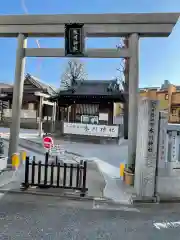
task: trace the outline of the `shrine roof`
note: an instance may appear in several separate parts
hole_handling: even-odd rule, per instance
[[[51,85],[48,84],[44,82],[38,78],[29,74],[27,74],[25,78],[25,84],[27,80],[29,80],[31,84],[35,86],[39,89],[41,90],[45,90],[47,93],[51,95],[51,94],[56,93],[57,89]]]
[[[51,95],[55,95],[53,94],[57,93],[57,89],[54,87],[46,83],[45,83],[41,80],[29,74],[26,74],[24,81],[24,92],[28,93],[33,93],[37,91],[38,91]],[[1,93],[5,93],[11,95],[12,95],[14,86],[12,85],[0,83],[0,87]]]
[[[116,80],[86,80],[82,82],[77,82],[76,84],[72,86],[67,89],[60,90],[58,94],[59,95],[54,98],[59,98],[69,96],[80,96],[78,97],[85,96],[90,97],[94,96],[101,97],[99,96],[104,96],[113,98],[113,96],[119,96],[122,102],[123,100],[123,94],[119,87]]]

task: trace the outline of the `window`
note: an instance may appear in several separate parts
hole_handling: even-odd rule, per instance
[[[81,122],[87,124],[98,124],[99,120],[98,116],[83,115],[81,115]]]
[[[29,103],[28,106],[28,110],[34,110],[34,103]]]
[[[24,102],[22,108],[24,110],[28,110],[28,103],[26,102]]]
[[[173,116],[176,115],[176,109],[172,109],[172,114]]]
[[[168,94],[165,94],[165,100],[168,100]]]

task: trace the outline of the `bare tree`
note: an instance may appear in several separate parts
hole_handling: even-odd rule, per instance
[[[116,78],[119,84],[122,91],[124,92],[125,90],[125,81],[126,61],[124,58],[121,58],[119,66],[116,70],[119,72],[117,77]],[[120,41],[120,42],[117,46],[116,44],[117,49],[121,49],[126,47],[125,44],[125,38],[121,38]]]
[[[4,114],[4,110],[8,108],[8,104],[7,101],[0,100],[0,118],[2,122],[6,119],[3,118],[5,118]]]
[[[117,78],[121,86],[122,93],[123,91],[124,93],[125,98],[124,109],[124,139],[128,139],[128,122],[129,100],[129,94],[128,96],[129,88],[129,58],[123,58],[125,59],[121,59],[120,66],[117,70],[119,73],[119,74]],[[126,38],[122,38],[118,46],[117,44],[117,49],[127,48],[128,46],[128,37]]]
[[[4,114],[4,110],[8,108],[8,102],[3,98],[6,97],[6,94],[3,93],[3,89],[0,89],[0,119],[2,122],[6,119],[3,118],[5,118]]]
[[[125,89],[125,76],[124,71],[125,73],[125,60],[123,59],[121,59],[119,66],[116,70],[118,71],[118,76],[117,74],[116,78],[120,86],[120,88],[124,93]]]
[[[60,85],[61,89],[68,89],[74,86],[80,82],[81,82],[87,79],[87,75],[85,70],[84,65],[83,63],[76,59],[74,59],[69,61],[66,68],[63,74],[62,73],[61,81]]]

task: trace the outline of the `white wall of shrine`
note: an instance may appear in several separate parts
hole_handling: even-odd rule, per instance
[[[72,123],[64,122],[64,134],[77,135],[91,136],[102,137],[117,138],[119,135],[119,126],[113,125],[112,126],[106,125],[89,124],[77,123]]]

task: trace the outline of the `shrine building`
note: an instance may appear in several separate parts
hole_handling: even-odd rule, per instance
[[[113,125],[113,119],[114,103],[119,102],[123,103],[125,100],[124,96],[122,92],[119,88],[119,86],[115,80],[85,80],[87,81],[77,82],[72,86],[65,90],[61,90],[56,97],[53,98],[53,100],[57,100],[59,108],[57,114],[57,119],[62,120],[73,123],[99,124],[109,125]]]

